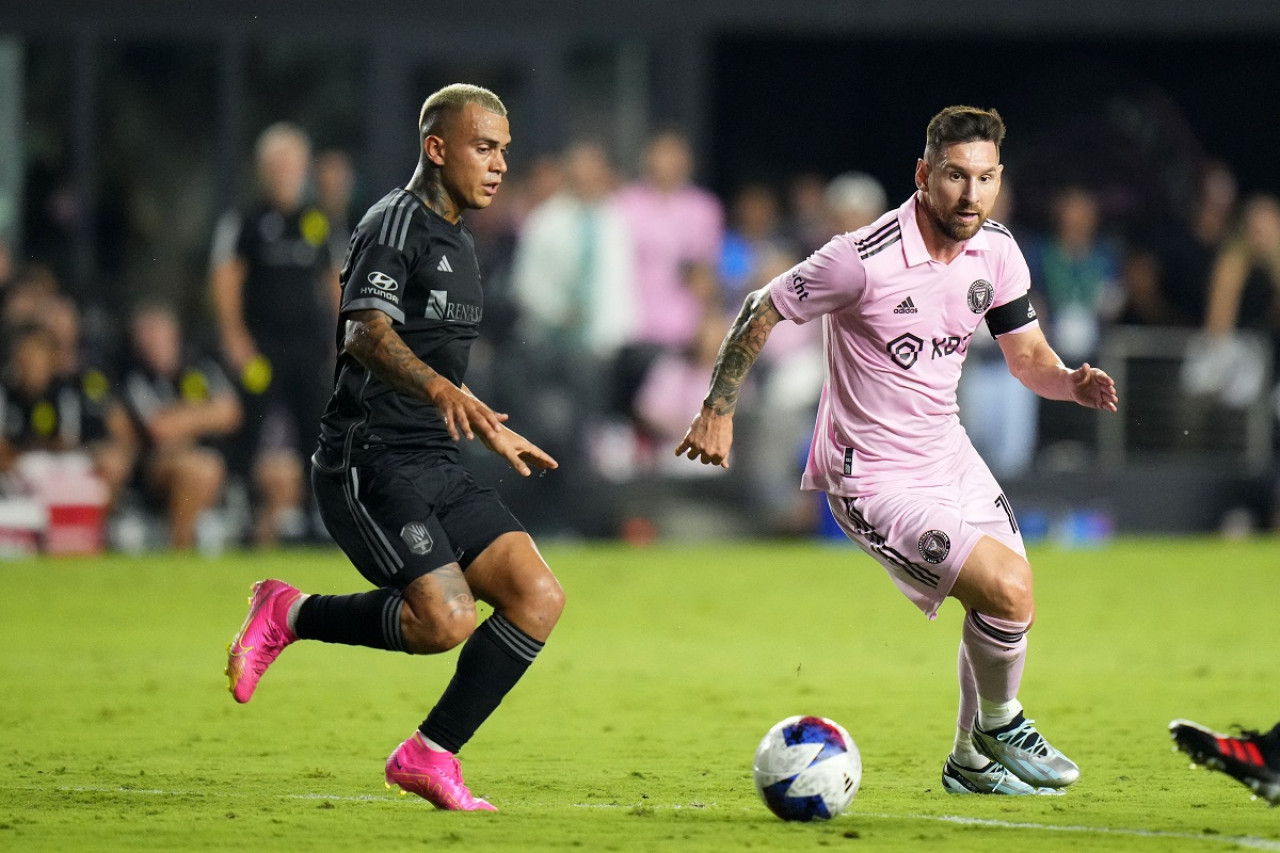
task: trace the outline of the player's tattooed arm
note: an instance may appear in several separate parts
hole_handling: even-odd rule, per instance
[[[344,349],[375,375],[398,392],[433,404],[439,411],[453,440],[474,438],[477,430],[486,438],[495,435],[508,416],[495,411],[464,389],[459,387],[418,358],[395,330],[388,315],[376,309],[367,309],[347,314],[344,332]]]
[[[398,392],[430,402],[431,396],[427,389],[431,383],[445,378],[417,357],[394,329],[389,316],[376,308],[349,313],[346,319],[343,342],[345,351]]]
[[[783,317],[775,308],[767,287],[748,294],[739,313],[720,348],[713,371],[710,391],[703,404],[718,416],[734,413],[743,382],[763,348],[773,328]]]

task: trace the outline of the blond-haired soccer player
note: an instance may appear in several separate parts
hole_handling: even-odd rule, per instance
[[[456,83],[428,97],[419,118],[420,160],[407,187],[389,193],[369,210],[355,230],[344,268],[335,387],[322,419],[319,446],[312,460],[312,487],[328,531],[375,590],[349,595],[306,595],[279,579],[256,583],[248,616],[229,649],[228,674],[234,699],[248,702],[265,670],[290,643],[304,639],[420,654],[438,653],[462,645],[453,679],[424,721],[387,759],[384,779],[447,810],[494,810],[464,785],[456,755],[531,665],[561,614],[564,592],[525,531],[492,489],[480,486],[460,463],[458,441],[477,437],[523,476],[558,465],[548,454],[504,425],[506,418],[472,395],[462,379],[484,310],[473,238],[461,220],[463,211],[488,207],[503,181],[510,135],[505,106],[491,91]],[[493,614],[477,627],[476,598],[494,606]]]
[[[733,438],[733,417],[743,381],[778,321],[822,321],[827,375],[802,488],[823,491],[845,534],[881,564],[904,594],[931,619],[948,596],[958,599],[966,611],[959,653],[960,707],[953,750],[943,766],[943,788],[952,793],[1034,794],[1075,783],[1080,771],[1025,718],[1017,697],[1034,609],[1031,572],[1011,505],[968,439],[957,417],[956,390],[968,344],[983,320],[996,338],[1013,375],[1042,397],[1115,412],[1116,385],[1105,373],[1088,365],[1066,368],[1045,339],[1028,296],[1029,276],[1025,259],[1007,228],[987,219],[1001,183],[1000,148],[1006,129],[997,111],[955,105],[939,112],[928,124],[925,149],[915,168],[916,191],[905,203],[865,227],[836,237],[813,255],[749,296],[725,338],[713,372],[710,392],[675,454],[726,467]]]

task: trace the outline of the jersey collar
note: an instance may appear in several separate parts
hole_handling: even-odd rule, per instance
[[[924,241],[916,216],[917,194],[913,193],[905,203],[898,209],[898,220],[903,237],[904,257],[908,266],[912,267],[932,260]],[[965,242],[962,252],[966,253],[971,252],[989,251],[991,247],[989,237],[984,226],[974,236]]]

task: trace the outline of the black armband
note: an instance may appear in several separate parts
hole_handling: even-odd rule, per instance
[[[1037,315],[1028,295],[1025,294],[1009,302],[991,309],[985,314],[988,327],[993,337],[997,337],[1003,334],[1014,331],[1037,319]]]

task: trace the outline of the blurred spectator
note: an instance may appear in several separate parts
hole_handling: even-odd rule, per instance
[[[571,361],[585,354],[597,362],[610,359],[620,344],[631,337],[636,317],[632,252],[627,223],[615,200],[615,176],[603,148],[593,143],[579,143],[566,152],[563,188],[531,211],[520,233],[513,274],[513,289],[521,311],[521,328],[532,342],[557,349]]]
[[[804,172],[794,176],[789,182],[787,189],[787,210],[785,230],[796,247],[801,257],[807,256],[825,244],[833,234],[825,194],[827,181],[818,173]]]
[[[831,221],[831,234],[847,233],[872,223],[886,210],[887,197],[882,185],[873,177],[861,172],[847,172],[839,175],[828,183],[824,193],[824,199]]]
[[[1254,329],[1268,333],[1276,343],[1280,343],[1280,202],[1272,195],[1257,195],[1248,201],[1243,210],[1239,232],[1226,243],[1215,259],[1210,280],[1205,329],[1212,335],[1226,335],[1235,328]]]
[[[1235,214],[1237,187],[1234,175],[1225,164],[1210,161],[1202,171],[1190,218],[1170,218],[1156,223],[1149,234],[1137,235],[1134,248],[1126,258],[1124,269],[1125,307],[1121,321],[1128,324],[1190,326],[1200,326],[1205,315],[1208,286],[1215,257],[1229,233]]]
[[[703,321],[718,310],[718,286],[715,272],[723,238],[723,209],[717,197],[691,183],[695,162],[687,139],[680,131],[668,130],[655,134],[644,150],[642,179],[622,189],[617,199],[629,226],[634,251],[637,301],[637,342],[623,353],[615,383],[618,396],[614,404],[623,411],[630,411],[632,400],[653,360],[661,353],[678,354],[693,344]]]
[[[361,212],[355,205],[356,176],[350,156],[342,149],[329,149],[319,153],[315,158],[314,173],[315,197],[317,206],[328,220],[330,255],[333,262],[338,265],[345,256],[352,230]]]
[[[280,122],[265,129],[257,141],[256,160],[263,199],[243,213],[230,212],[221,217],[213,243],[211,285],[224,356],[240,384],[245,411],[244,425],[231,458],[235,474],[252,481],[256,500],[265,518],[256,528],[255,540],[266,545],[280,533],[304,533],[303,476],[314,448],[320,417],[329,394],[339,289],[329,249],[330,222],[320,209],[303,203],[311,148],[306,134],[295,126]],[[282,495],[292,495],[295,505],[282,514],[276,504]]]
[[[730,228],[725,233],[719,261],[719,271],[721,286],[721,304],[729,305],[739,303],[757,279],[763,258],[772,253],[784,252],[795,254],[790,239],[784,234],[779,200],[773,189],[765,183],[753,182],[747,184],[736,193],[731,204]]]
[[[75,389],[57,380],[57,348],[55,339],[47,328],[35,323],[27,323],[8,332],[7,360],[0,389],[0,471],[11,471],[21,454],[33,451],[66,451],[79,447],[79,422],[75,414],[77,410]]]
[[[1266,336],[1271,348],[1271,381],[1280,375],[1280,200],[1270,194],[1260,194],[1246,201],[1238,230],[1224,245],[1215,259],[1210,282],[1205,325],[1206,337],[1190,348],[1183,373],[1184,387],[1194,394],[1214,393],[1225,404],[1240,407],[1256,400],[1265,389],[1265,368],[1258,364],[1258,358],[1232,334],[1236,329],[1256,331]],[[1280,478],[1276,480],[1270,513],[1272,526],[1280,530]],[[1271,396],[1280,415],[1280,384]]]
[[[185,355],[178,320],[169,308],[153,304],[136,311],[131,323],[131,345],[137,362],[126,371],[123,382],[125,403],[143,439],[144,449],[140,471],[146,491],[163,502],[174,548],[189,548],[195,543],[197,522],[219,499],[225,475],[225,462],[217,447],[218,441],[234,433],[241,423],[242,409],[233,385],[213,358]]]
[[[1104,324],[1114,317],[1119,307],[1119,256],[1116,246],[1101,234],[1099,204],[1091,191],[1079,186],[1068,186],[1058,191],[1053,198],[1051,232],[1046,238],[1032,243],[1028,259],[1033,281],[1046,300],[1049,335],[1057,351],[1069,363],[1095,359]]]
[[[4,305],[3,323],[6,327],[15,328],[27,324],[40,322],[43,308],[47,301],[60,293],[60,288],[56,277],[51,269],[41,264],[32,264],[15,277],[7,289]]]
[[[105,367],[100,365],[85,365],[82,354],[79,312],[74,302],[66,295],[48,298],[42,313],[43,324],[49,331],[55,347],[55,373],[57,380],[76,392],[75,403],[78,420],[78,442],[89,452],[95,472],[107,487],[108,508],[112,507],[132,473],[136,454],[136,440],[126,411],[114,394]]]
[[[520,420],[529,425],[526,434],[551,454],[565,457],[590,445],[605,417],[608,374],[623,343],[632,337],[637,314],[632,253],[627,223],[616,203],[616,176],[604,150],[596,143],[584,142],[573,145],[565,154],[561,189],[530,212],[520,233],[514,261],[512,285],[519,312],[522,347],[518,364],[512,365],[525,389],[520,405],[533,408]],[[555,482],[573,493],[565,499],[565,521],[571,526],[582,528],[573,508],[582,506],[589,466],[569,468]]]

